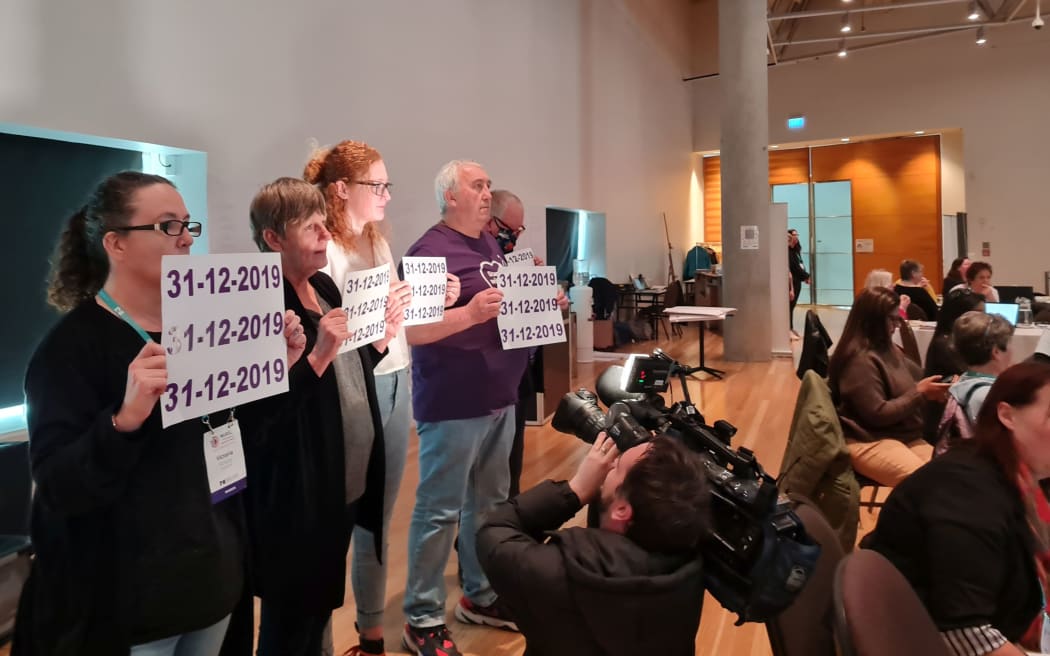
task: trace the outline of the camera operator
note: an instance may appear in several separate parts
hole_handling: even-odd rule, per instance
[[[601,432],[570,482],[547,481],[496,507],[477,536],[478,557],[495,590],[513,614],[527,642],[529,656],[661,654],[669,656],[694,654],[704,591],[699,545],[709,532],[709,492],[701,457],[676,440],[664,435],[620,453],[613,441]],[[587,504],[597,504],[600,519],[598,528],[558,528]]]

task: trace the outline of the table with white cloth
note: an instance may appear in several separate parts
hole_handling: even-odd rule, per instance
[[[1016,326],[1015,331],[1010,343],[1011,363],[1014,364],[1022,361],[1033,355],[1039,347],[1041,338],[1044,344],[1050,346],[1050,327],[1038,325],[1032,326]],[[934,322],[911,322],[913,332],[916,338],[920,356],[924,366],[927,351],[934,333]]]
[[[675,306],[665,309],[664,313],[671,323],[687,323],[692,322],[697,323],[699,332],[699,366],[692,369],[696,371],[701,371],[717,378],[721,379],[726,372],[706,366],[704,342],[704,322],[721,321],[736,312],[736,308],[701,306]]]

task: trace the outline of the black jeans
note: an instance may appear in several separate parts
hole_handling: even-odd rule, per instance
[[[264,600],[261,604],[261,615],[258,642],[257,656],[320,656],[322,652],[322,642],[325,628],[331,617],[331,612],[315,615],[306,613],[296,608],[270,603]]]
[[[789,303],[789,326],[793,331],[793,316],[794,310],[798,302],[799,297],[802,285],[801,281],[797,282],[793,282],[793,290],[794,294]]]

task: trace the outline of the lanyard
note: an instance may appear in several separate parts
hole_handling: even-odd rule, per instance
[[[134,320],[104,289],[100,289],[97,295],[106,305],[115,314],[124,321],[147,343],[154,341]]]

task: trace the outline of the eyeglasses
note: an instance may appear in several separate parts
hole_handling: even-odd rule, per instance
[[[119,231],[145,231],[150,230],[164,233],[170,236],[180,236],[184,231],[188,231],[192,237],[199,237],[202,233],[202,222],[188,221],[169,220],[157,223],[134,226],[117,226],[109,227],[108,230]]]
[[[382,197],[386,194],[390,193],[393,184],[389,182],[365,181],[353,181],[354,184],[370,187],[373,193],[377,196]]]
[[[493,220],[495,221],[498,226],[512,233],[516,237],[521,236],[519,235],[526,230],[524,225],[516,229],[512,229],[499,218],[500,217],[492,216]]]

